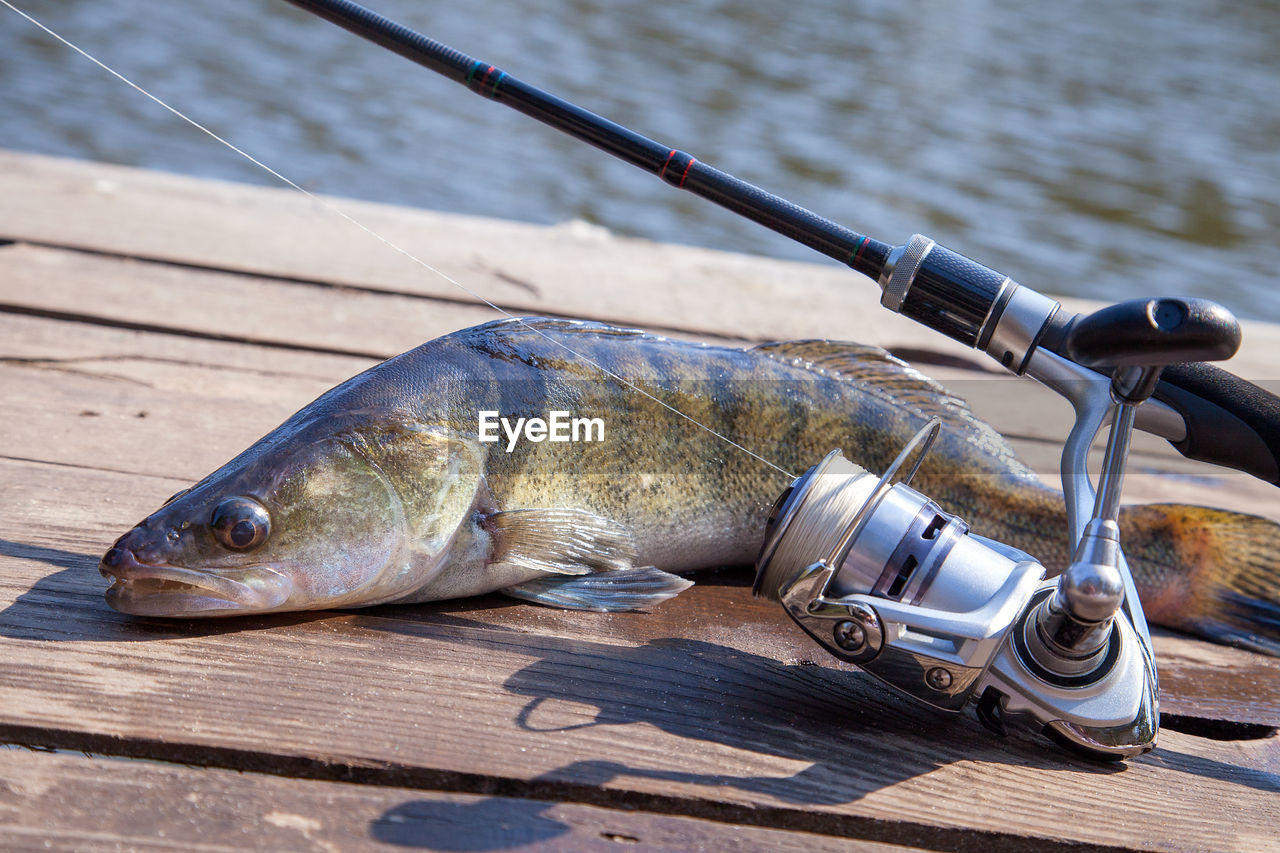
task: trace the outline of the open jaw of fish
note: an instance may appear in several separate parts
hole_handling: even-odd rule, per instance
[[[162,564],[142,563],[128,548],[114,547],[104,557],[99,567],[100,573],[113,582],[106,593],[107,602],[117,610],[143,616],[171,616],[177,613],[194,617],[269,610],[284,604],[292,592],[293,584],[287,576],[268,566],[262,565],[215,571],[183,568]]]

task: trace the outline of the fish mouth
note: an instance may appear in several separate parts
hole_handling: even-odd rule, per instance
[[[283,574],[267,566],[212,570],[182,568],[165,564],[142,563],[127,548],[113,547],[103,558],[99,566],[100,573],[113,582],[105,594],[106,602],[117,611],[133,615],[167,617],[194,617],[227,616],[264,612],[278,607],[286,601],[292,591],[292,582]]]

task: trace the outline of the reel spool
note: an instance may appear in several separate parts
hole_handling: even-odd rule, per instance
[[[984,540],[970,535],[967,523],[908,486],[940,430],[940,422],[935,417],[911,439],[883,476],[878,478],[834,450],[781,497],[770,520],[757,568],[754,594],[777,601],[782,584],[820,557],[823,564],[837,568],[827,591],[838,596],[863,593],[916,606],[963,612],[991,599],[1016,562],[989,547]],[[900,483],[892,481],[914,449],[921,444],[915,463]],[[1018,552],[1023,560],[1033,559]]]
[[[939,708],[958,710],[996,654],[1006,634],[1044,578],[1045,568],[1022,552],[972,534],[966,523],[908,485],[940,429],[936,417],[911,439],[883,476],[878,478],[834,451],[799,479],[779,500],[768,524],[753,589],[756,594],[782,603],[794,620],[837,657],[858,664],[891,685]],[[917,460],[901,483],[892,481],[918,446]]]

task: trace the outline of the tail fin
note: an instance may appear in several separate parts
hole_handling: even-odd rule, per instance
[[[1147,618],[1151,622],[1270,655],[1280,656],[1280,525],[1259,517],[1202,507],[1167,504],[1126,507],[1121,513],[1122,544],[1131,566]]]

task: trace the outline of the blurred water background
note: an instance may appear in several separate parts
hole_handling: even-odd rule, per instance
[[[518,0],[482,3],[435,0],[365,0],[375,9],[530,82],[878,239],[897,244],[920,231],[1044,291],[1112,300],[1156,293],[1210,295],[1244,316],[1280,321],[1280,48],[1280,3],[1201,0],[1087,0],[1066,4],[978,0]],[[137,0],[14,0],[25,10],[105,62],[309,189],[342,196],[551,224],[579,217],[626,235],[824,262],[819,255],[597,152],[277,0],[231,0],[195,4]],[[0,6],[0,146],[262,184],[275,180],[177,119]]]

